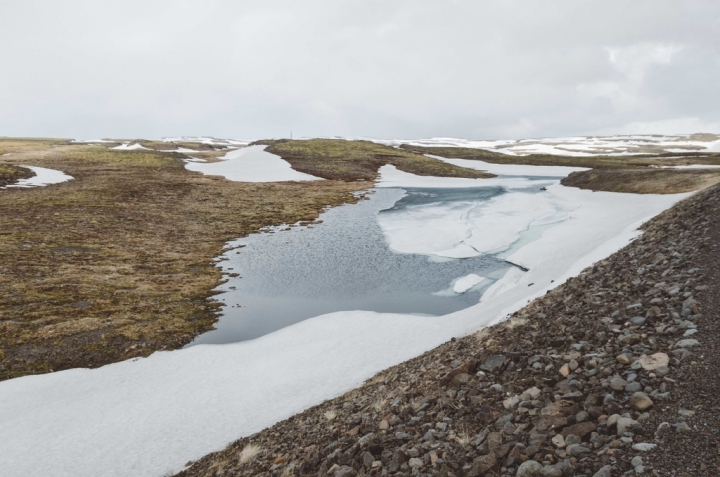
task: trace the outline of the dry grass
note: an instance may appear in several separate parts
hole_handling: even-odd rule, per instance
[[[248,444],[240,451],[239,456],[239,463],[244,464],[250,461],[255,457],[262,451],[261,447],[253,444]]]
[[[598,169],[573,173],[561,181],[563,185],[598,191],[620,192],[644,194],[671,194],[695,191],[720,182],[720,171],[708,169],[704,170],[698,169],[693,170],[644,168],[646,169],[626,169],[620,170]]]
[[[23,167],[19,167],[11,165],[4,164],[0,164],[0,188],[17,182],[18,180],[33,177],[35,174],[29,169]]]
[[[40,140],[2,140],[0,150],[12,150],[11,156],[0,156],[0,163],[34,165],[59,169],[73,176],[76,180],[41,188],[0,190],[0,348],[0,379],[73,367],[93,367],[137,356],[147,356],[156,350],[178,348],[211,327],[217,316],[217,303],[209,300],[222,275],[210,260],[220,254],[225,242],[272,225],[315,219],[325,206],[356,200],[351,194],[370,185],[362,182],[319,181],[299,183],[246,184],[187,172],[179,154],[139,150],[114,152],[101,145],[72,145],[62,141]]]
[[[456,166],[415,153],[378,144],[368,141],[354,141],[323,139],[311,139],[313,140],[261,141],[254,144],[272,144],[265,150],[278,155],[290,163],[296,170],[326,179],[350,181],[361,180],[372,181],[376,179],[378,168],[387,164],[395,165],[399,170],[419,175],[430,175],[444,177],[489,178],[495,175]]]

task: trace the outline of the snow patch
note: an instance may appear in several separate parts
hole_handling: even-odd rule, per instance
[[[110,148],[110,149],[115,150],[137,150],[139,149],[148,150],[148,148],[146,148],[140,144],[136,143],[131,144],[127,143],[125,143],[118,146]]]
[[[25,179],[20,179],[15,183],[1,188],[25,188],[40,187],[65,182],[74,179],[72,176],[68,175],[61,171],[47,168],[23,165],[21,166],[32,170],[35,174],[35,176]]]
[[[252,146],[230,151],[223,156],[221,162],[203,164],[195,162],[185,163],[188,170],[200,172],[206,175],[220,175],[231,181],[246,182],[271,182],[323,180],[317,177],[294,170],[289,163],[278,156],[264,151],[267,146]]]

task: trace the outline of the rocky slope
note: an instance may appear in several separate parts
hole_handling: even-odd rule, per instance
[[[604,477],[624,475],[718,475],[718,410],[717,353],[718,261],[716,245],[720,236],[720,187],[715,186],[677,205],[645,225],[645,234],[623,249],[525,307],[508,320],[473,336],[455,339],[419,357],[382,372],[357,390],[308,410],[191,464],[180,476],[237,475],[284,475],[351,476],[355,475],[440,476],[571,476]]]

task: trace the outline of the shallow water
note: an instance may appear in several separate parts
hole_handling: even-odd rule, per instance
[[[297,227],[273,233],[254,234],[233,243],[244,247],[224,254],[228,259],[222,266],[227,273],[240,273],[240,277],[232,278],[219,289],[225,291],[217,298],[226,304],[223,314],[215,329],[200,336],[191,344],[235,342],[255,338],[308,318],[331,312],[349,310],[441,315],[469,307],[479,302],[482,291],[503,275],[511,265],[496,256],[486,255],[462,259],[432,259],[424,255],[396,253],[390,250],[378,222],[378,213],[392,214],[409,207],[431,203],[466,203],[473,200],[481,202],[507,192],[497,187],[466,189],[378,189],[364,201],[327,210],[321,217],[323,223],[307,227]],[[449,292],[454,281],[472,273],[488,279],[461,295]]]

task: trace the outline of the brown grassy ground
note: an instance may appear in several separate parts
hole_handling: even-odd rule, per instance
[[[368,141],[355,141],[324,139],[313,139],[311,140],[260,141],[255,144],[271,144],[265,151],[279,155],[290,163],[296,170],[326,179],[352,181],[357,180],[373,181],[377,178],[379,167],[388,164],[394,165],[400,170],[419,175],[429,175],[445,177],[487,178],[496,176],[485,172],[459,167],[415,153],[378,144]]]
[[[0,164],[0,188],[16,182],[21,179],[29,178],[35,175],[31,170],[26,168],[14,166],[12,165]]]
[[[642,169],[594,169],[587,171],[573,173],[561,181],[562,185],[599,191],[622,192],[644,194],[658,193],[665,194],[683,193],[705,188],[720,182],[720,171],[708,169],[704,170],[680,170],[646,168]]]
[[[0,345],[0,379],[73,367],[92,367],[164,349],[181,347],[199,333],[209,329],[216,318],[216,303],[208,300],[221,278],[219,270],[210,263],[219,254],[225,242],[269,225],[315,219],[323,207],[355,200],[350,194],[371,185],[364,182],[319,181],[303,183],[246,184],[185,171],[180,155],[147,151],[111,151],[103,146],[38,144],[32,141],[11,143],[13,154],[0,160],[60,169],[76,178],[69,182],[41,188],[0,190]]]
[[[65,140],[2,139],[0,145],[0,164],[7,175],[20,173],[9,164],[29,164],[59,169],[75,177],[72,181],[41,188],[0,190],[0,346],[0,379],[73,367],[93,367],[159,350],[179,348],[200,333],[209,330],[216,319],[217,303],[209,299],[222,276],[210,261],[219,255],[225,242],[254,232],[265,226],[314,220],[323,208],[357,200],[351,193],[373,186],[365,178],[375,179],[378,164],[390,162],[415,173],[487,178],[484,173],[448,165],[436,160],[367,143],[304,141],[309,149],[287,144],[285,149],[296,152],[296,163],[309,165],[310,173],[343,180],[259,184],[239,183],[186,171],[181,154],[156,152],[174,146],[160,141],[137,141],[152,150],[110,151],[115,144],[75,144]],[[185,142],[182,146],[199,150],[195,156],[214,161],[228,150]]]

